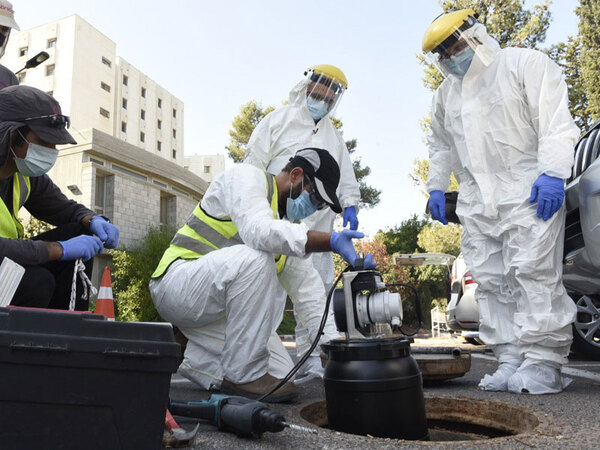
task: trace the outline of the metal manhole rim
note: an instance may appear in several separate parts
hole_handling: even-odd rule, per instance
[[[512,409],[517,409],[532,416],[537,420],[537,424],[531,429],[514,434],[504,436],[492,437],[481,439],[446,441],[439,440],[435,441],[413,440],[373,437],[375,436],[365,436],[343,432],[323,427],[307,420],[301,415],[303,408],[321,403],[326,403],[324,399],[313,401],[296,406],[291,410],[294,420],[301,422],[306,426],[316,428],[322,433],[353,436],[353,439],[360,438],[368,439],[370,443],[374,440],[380,440],[383,442],[397,441],[399,443],[415,443],[428,446],[438,445],[463,444],[467,443],[475,445],[476,444],[488,443],[490,444],[513,440],[520,442],[525,438],[552,438],[561,435],[560,431],[552,427],[553,423],[545,413],[536,411],[528,407],[520,406],[510,402],[491,398],[444,395],[429,395],[425,394],[426,409],[428,400],[453,400],[461,402],[482,402],[494,404],[499,407],[509,407]],[[470,423],[474,425],[480,425],[475,422],[462,422],[466,423]]]

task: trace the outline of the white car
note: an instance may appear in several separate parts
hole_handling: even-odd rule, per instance
[[[475,299],[475,293],[477,286],[466,266],[462,252],[456,259],[452,265],[451,278],[451,292],[449,302],[446,311],[446,320],[448,328],[455,331],[477,331],[479,326],[479,312],[477,303]],[[465,338],[469,341],[475,340],[475,336],[470,336]]]

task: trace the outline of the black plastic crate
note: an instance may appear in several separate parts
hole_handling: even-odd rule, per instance
[[[180,346],[174,340],[172,328],[169,324],[112,322],[99,315],[23,308],[0,308],[0,447],[20,449],[36,448],[103,449],[157,449],[161,447],[171,373],[176,372],[180,359]]]

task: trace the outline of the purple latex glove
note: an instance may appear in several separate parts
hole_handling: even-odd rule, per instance
[[[101,216],[94,216],[90,223],[90,230],[104,243],[104,247],[109,248],[116,248],[118,244],[119,238],[119,230],[117,227],[106,220]]]
[[[564,181],[560,178],[549,176],[542,173],[533,184],[530,197],[530,203],[533,203],[537,200],[538,205],[537,210],[537,217],[547,221],[559,210],[563,203],[565,194],[564,185]]]
[[[347,230],[347,229],[340,232],[333,232],[331,236],[330,241],[332,251],[340,255],[348,263],[353,266],[357,257],[357,254],[353,245],[352,239],[359,239],[364,237],[364,233],[352,230]]]
[[[445,225],[449,224],[445,215],[445,197],[443,192],[439,190],[435,190],[430,192],[429,207],[432,217]]]
[[[65,241],[57,241],[63,247],[63,252],[60,260],[75,260],[80,258],[84,261],[89,260],[102,251],[103,247],[102,241],[96,236],[81,235]]]
[[[358,228],[359,222],[357,216],[356,210],[354,206],[350,206],[350,207],[345,208],[343,214],[343,227],[345,227],[349,222],[350,226],[350,230],[357,230]]]

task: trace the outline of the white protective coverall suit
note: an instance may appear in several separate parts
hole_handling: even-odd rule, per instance
[[[267,372],[277,378],[283,378],[293,366],[292,361],[275,332],[282,319],[286,291],[294,303],[296,310],[306,324],[312,338],[316,336],[325,304],[325,294],[322,280],[305,254],[308,227],[304,224],[297,224],[273,218],[273,212],[266,198],[265,172],[247,164],[239,164],[219,175],[210,186],[201,202],[202,209],[211,216],[217,218],[232,218],[245,245],[237,245],[213,251],[195,260],[175,260],[162,277],[150,280],[150,288],[154,303],[161,317],[177,326],[189,340],[180,369],[182,374],[206,389],[219,388],[223,377],[236,384],[243,384],[258,379]],[[289,254],[284,270],[278,276],[274,262],[274,254]],[[333,329],[334,335],[325,334],[321,339],[325,342],[338,335]]]
[[[333,125],[328,114],[315,124],[306,106],[306,91],[310,80],[306,78],[299,82],[290,92],[288,104],[276,109],[269,114],[257,125],[250,138],[245,162],[274,174],[278,174],[299,149],[310,147],[327,150],[337,162],[340,169],[340,180],[337,193],[342,208],[358,205],[360,200],[360,189],[355,177],[351,160],[343,138]],[[332,286],[334,275],[333,258],[329,251],[310,255],[314,266],[319,273],[327,291]],[[328,207],[311,215],[303,221],[313,231],[331,232],[336,214]],[[311,341],[307,331],[306,325],[296,312],[297,327],[296,332],[297,351],[300,356],[310,348]],[[328,322],[328,329],[333,333],[335,329],[331,316]]]
[[[432,110],[432,124],[428,140],[430,163],[428,192],[448,189],[450,172],[454,172],[460,186],[456,212],[463,224],[462,247],[466,263],[478,285],[476,293],[480,311],[480,335],[485,344],[491,344],[500,362],[512,362],[518,367],[523,359],[549,362],[559,367],[566,362],[572,338],[571,323],[575,320],[576,308],[561,282],[565,210],[564,206],[546,222],[536,216],[537,205],[529,202],[532,185],[541,174],[565,179],[570,176],[573,157],[573,147],[579,134],[568,109],[567,88],[558,66],[544,54],[534,50],[515,48],[500,49],[498,43],[489,36],[482,24],[476,24],[472,29],[481,43],[485,61],[476,55],[463,78],[448,76],[434,95]]]

